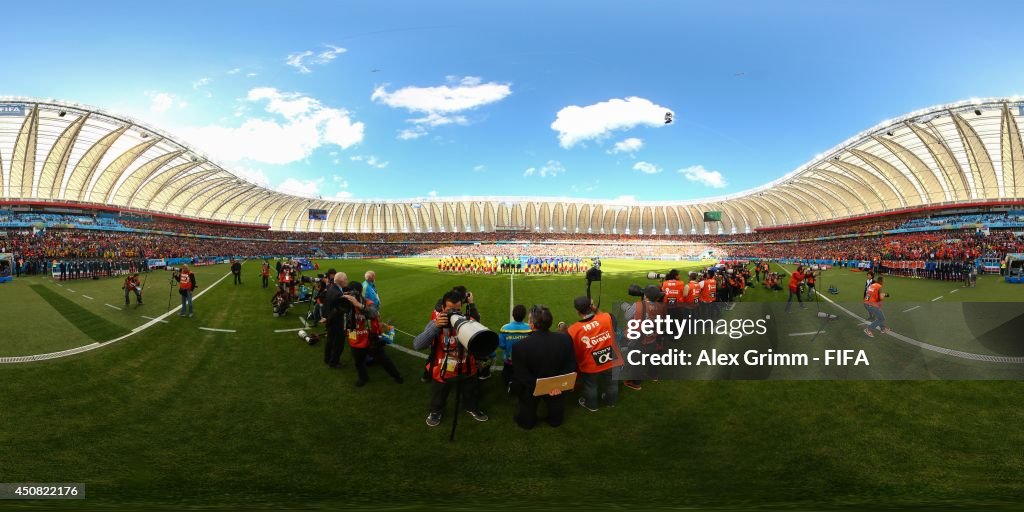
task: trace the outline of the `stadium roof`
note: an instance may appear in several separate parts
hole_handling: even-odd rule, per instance
[[[1020,97],[976,99],[924,109],[882,123],[851,138],[777,180],[751,190],[720,197],[678,202],[621,202],[558,198],[490,197],[332,201],[287,195],[249,182],[170,135],[132,119],[87,106],[49,100],[0,97],[0,166],[3,202],[76,203],[213,221],[256,224],[284,230],[363,232],[489,231],[502,228],[560,232],[651,233],[691,233],[746,232],[761,227],[821,222],[916,208],[1000,203],[1024,199],[1024,150],[1020,127],[1024,117],[1024,102]],[[722,211],[722,223],[703,223],[704,211]],[[327,220],[309,220],[308,209],[327,209]]]

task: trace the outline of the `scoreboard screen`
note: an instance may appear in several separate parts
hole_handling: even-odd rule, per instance
[[[309,209],[309,220],[327,220],[327,210],[319,209]]]
[[[708,211],[703,213],[704,222],[720,222],[722,219],[722,211]]]

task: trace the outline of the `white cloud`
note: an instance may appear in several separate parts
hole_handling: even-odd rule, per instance
[[[250,72],[246,74],[246,77],[253,77],[257,76],[257,73],[253,72]]]
[[[347,52],[347,49],[330,45],[325,45],[330,49],[320,52],[313,60],[313,62],[321,65],[326,64],[335,59],[337,55]]]
[[[277,191],[289,194],[306,197],[319,197],[319,187],[323,182],[323,178],[319,178],[315,180],[302,180],[294,178],[287,178],[276,187]]]
[[[181,131],[183,135],[219,159],[231,162],[246,160],[274,164],[286,164],[309,157],[320,146],[336,146],[344,150],[360,143],[364,137],[364,123],[352,121],[348,110],[324,106],[318,99],[296,93],[281,92],[273,88],[256,88],[249,91],[245,101],[258,104],[265,103],[264,111],[274,115],[269,118],[246,117],[239,127],[213,126],[186,128]]]
[[[324,65],[335,59],[338,55],[347,51],[347,49],[330,45],[325,45],[328,49],[315,54],[315,51],[309,50],[290,54],[285,58],[286,65],[296,68],[301,73],[305,74],[313,72],[304,60],[311,57],[314,57],[307,62],[311,65]]]
[[[211,81],[211,79],[207,77],[203,77],[195,81],[192,85],[193,89],[198,89],[204,86],[209,84]]]
[[[472,170],[475,172],[482,172],[487,169],[485,168],[487,167],[482,164],[474,166]]]
[[[707,170],[702,165],[695,165],[677,171],[684,176],[687,180],[703,184],[713,188],[724,188],[727,184],[722,174],[718,171]]]
[[[428,192],[428,196],[431,197],[437,197],[438,194],[436,190],[432,190]]]
[[[163,113],[173,108],[181,109],[187,107],[187,102],[170,93],[164,92],[147,92],[146,94],[151,98],[150,111],[157,113]]]
[[[313,55],[312,51],[307,50],[307,51],[289,54],[286,58],[286,65],[296,68],[301,73],[310,73],[311,71],[303,62],[304,59]]]
[[[643,161],[641,161],[634,164],[633,169],[641,172],[647,174],[654,174],[662,172],[662,169],[653,164]]]
[[[414,140],[427,135],[426,130],[420,126],[416,126],[410,129],[404,129],[399,132],[397,138],[401,140]]]
[[[450,76],[446,78],[449,83],[445,85],[427,87],[409,86],[389,92],[386,85],[378,86],[371,95],[371,100],[395,108],[401,108],[413,113],[424,114],[406,121],[416,126],[401,131],[398,138],[404,140],[416,139],[427,133],[427,127],[434,127],[452,124],[465,125],[470,123],[466,117],[456,113],[475,109],[482,106],[500,101],[511,94],[510,84],[494,82],[484,83],[480,77],[454,77]]]
[[[229,75],[233,75],[237,74],[241,72],[241,69],[239,68],[234,68],[226,72]]]
[[[368,165],[375,168],[382,169],[388,166],[390,162],[379,160],[376,156],[372,155],[368,156],[354,155],[350,157],[350,161],[364,162]]]
[[[539,168],[531,167],[525,170],[523,176],[525,177],[532,176],[536,174],[543,178],[545,178],[549,176],[554,177],[564,173],[566,169],[561,163],[555,160],[549,160],[547,163]]]
[[[269,186],[270,181],[265,172],[259,169],[254,169],[242,166],[234,166],[229,170],[234,174],[252,183],[265,187]]]
[[[611,200],[614,203],[635,203],[637,198],[633,195],[621,195]]]
[[[338,200],[342,200],[342,201],[350,199],[353,197],[353,193],[347,190],[341,190],[331,197],[331,199]]]
[[[643,141],[639,138],[631,137],[615,143],[612,149],[606,152],[610,154],[625,153],[633,153],[639,150],[643,147]]]
[[[614,99],[582,107],[573,105],[562,108],[556,115],[556,119],[550,127],[557,132],[560,144],[564,148],[568,149],[579,143],[595,139],[599,140],[609,137],[613,131],[630,129],[640,125],[655,127],[665,126],[665,114],[671,110],[640,97],[629,97],[625,99]]]

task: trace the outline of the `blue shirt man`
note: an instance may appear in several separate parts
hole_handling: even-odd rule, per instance
[[[363,283],[363,296],[367,299],[372,300],[378,309],[378,311],[381,307],[380,299],[375,286],[375,272],[371,270],[366,272],[364,276],[365,280]]]
[[[515,344],[530,335],[531,331],[530,326],[524,322],[527,312],[524,305],[520,304],[513,307],[512,315],[513,321],[501,327],[499,334],[499,347],[503,352],[504,361],[502,374],[506,384],[506,389],[508,390],[513,377],[512,349]]]

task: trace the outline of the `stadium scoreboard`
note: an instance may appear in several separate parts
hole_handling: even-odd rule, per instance
[[[328,214],[327,210],[319,209],[309,209],[309,220],[327,220],[327,216]]]
[[[722,219],[722,211],[707,211],[703,213],[703,218],[704,222],[720,222]]]

